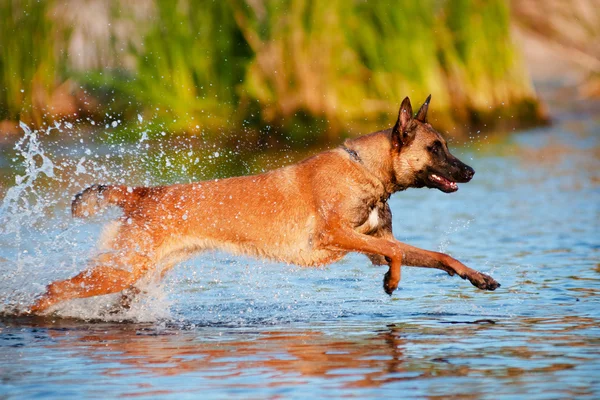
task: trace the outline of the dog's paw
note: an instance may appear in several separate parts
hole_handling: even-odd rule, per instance
[[[383,286],[384,290],[387,294],[391,296],[398,286],[398,282],[391,282],[390,274],[389,271],[385,273],[383,281]]]
[[[123,313],[131,309],[132,305],[139,300],[139,296],[142,291],[136,287],[133,286],[126,289],[121,292],[121,296],[106,312],[107,314],[112,315]]]
[[[471,275],[467,277],[472,284],[478,288],[484,290],[488,290],[493,291],[502,285],[490,276],[479,272],[478,273]]]

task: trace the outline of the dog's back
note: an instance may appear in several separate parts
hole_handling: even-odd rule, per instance
[[[352,162],[344,152],[332,150],[310,158],[300,163],[258,175],[246,176],[153,188],[100,185],[94,185],[76,196],[72,205],[73,215],[79,217],[93,215],[103,208],[113,205],[121,207],[124,213],[120,221],[121,235],[134,235],[141,232],[157,244],[157,261],[181,252],[192,253],[206,249],[221,249],[237,253],[254,255],[300,265],[320,265],[336,260],[344,256],[346,252],[315,249],[313,245],[321,222],[320,214],[328,212],[323,209],[341,199],[336,199],[340,192],[334,187],[350,183],[347,179],[340,180],[340,175]]]

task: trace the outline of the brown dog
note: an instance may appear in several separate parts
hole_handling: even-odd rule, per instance
[[[469,268],[447,255],[419,249],[397,241],[392,234],[392,215],[387,201],[392,193],[412,187],[430,187],[449,193],[458,190],[456,182],[469,182],[475,171],[450,154],[444,139],[426,120],[430,96],[414,118],[408,97],[402,102],[397,122],[393,128],[349,140],[341,147],[324,152],[296,164],[258,175],[160,187],[135,187],[94,185],[76,196],[72,205],[72,214],[77,217],[87,217],[112,204],[123,208],[123,216],[105,231],[103,244],[107,251],[96,258],[89,269],[72,278],[50,284],[46,293],[31,307],[31,312],[38,313],[64,300],[114,293],[132,288],[136,280],[161,267],[163,273],[177,263],[204,249],[221,249],[306,266],[322,265],[339,260],[349,252],[366,253],[376,265],[390,265],[384,279],[384,290],[390,295],[399,285],[401,264],[441,269],[452,275],[457,274],[480,289],[493,290],[500,286],[493,278]]]

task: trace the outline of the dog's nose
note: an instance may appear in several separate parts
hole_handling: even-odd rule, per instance
[[[464,169],[465,177],[467,180],[471,180],[475,173],[474,169],[469,166],[465,166],[465,171]]]

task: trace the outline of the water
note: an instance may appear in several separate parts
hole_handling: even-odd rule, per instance
[[[146,141],[141,128],[140,141],[126,146],[107,142],[102,133],[92,137],[63,125],[49,134],[27,132],[17,150],[5,150],[0,157],[2,204],[0,219],[1,317],[0,322],[0,396],[10,398],[118,397],[213,398],[399,397],[404,398],[598,398],[600,394],[600,152],[600,121],[564,119],[553,127],[476,140],[471,146],[454,152],[477,170],[474,180],[450,196],[434,190],[412,190],[394,195],[390,201],[396,238],[420,247],[448,252],[468,265],[494,276],[503,286],[495,292],[478,291],[467,282],[434,270],[404,267],[400,289],[389,298],[382,290],[383,267],[372,267],[364,256],[354,254],[329,267],[305,269],[219,253],[207,253],[176,267],[164,282],[148,281],[147,294],[125,314],[107,314],[115,296],[74,301],[49,318],[9,317],[10,312],[24,308],[52,280],[71,276],[83,269],[103,224],[111,215],[85,222],[70,219],[68,209],[70,196],[89,184],[103,181],[136,184],[158,184],[228,174],[220,166],[239,162],[250,172],[261,167],[214,148],[203,148],[200,140],[181,141],[178,145]]]

